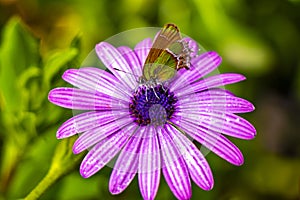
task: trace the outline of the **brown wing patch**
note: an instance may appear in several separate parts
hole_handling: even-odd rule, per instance
[[[145,62],[145,64],[152,63],[154,63],[157,57],[159,57],[162,52],[172,43],[181,39],[181,38],[178,27],[176,25],[172,24],[166,24],[162,29],[154,40],[152,47],[150,50]]]

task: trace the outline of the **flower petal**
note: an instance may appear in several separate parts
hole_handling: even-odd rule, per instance
[[[72,69],[66,70],[62,77],[64,80],[72,85],[81,89],[95,91],[126,101],[128,101],[130,94],[123,85],[121,85],[115,77],[111,74],[103,70],[97,68],[87,67],[86,68],[74,69]]]
[[[140,191],[142,195],[143,199],[154,199],[156,195],[159,186],[160,180],[160,174],[161,160],[158,140],[155,128],[153,127],[149,127],[148,134],[147,136],[144,136],[141,146],[140,150],[138,167],[138,178]]]
[[[180,154],[174,142],[167,132],[162,128],[157,128],[158,132],[159,141],[161,149],[162,157],[162,171],[166,181],[176,198],[181,199],[190,199],[192,194],[191,188],[191,184],[189,176],[187,167],[182,156]]]
[[[212,173],[210,167],[205,158],[199,150],[189,139],[176,129],[172,126],[166,124],[166,128],[168,132],[173,139],[176,145],[184,159],[187,165],[189,172],[190,175],[193,181],[200,187],[205,190],[209,190],[212,189],[213,185],[214,182]]]
[[[95,145],[88,153],[83,160],[80,167],[80,172],[82,177],[87,178],[91,176],[101,169],[102,168],[119,152],[126,143],[126,142],[130,136],[134,131],[136,129],[136,125],[130,125],[123,129],[119,132],[108,137]]]
[[[191,68],[188,70],[182,70],[178,72],[180,78],[174,79],[176,80],[172,83],[171,90],[173,91],[177,90],[181,88],[185,88],[185,86],[191,84],[196,81],[202,78],[209,73],[218,67],[222,60],[220,56],[215,52],[206,52],[196,57],[191,60]]]
[[[136,85],[135,79],[130,75],[127,72],[131,71],[130,67],[126,60],[117,49],[110,44],[105,42],[100,42],[102,43],[97,44],[95,48],[97,54],[99,58],[108,69],[117,77],[119,81],[123,83],[123,85],[128,87],[130,91],[130,89],[134,89]]]
[[[185,96],[178,98],[178,104],[177,108],[182,111],[184,112],[188,112],[192,110],[216,110],[225,112],[236,113],[241,113],[250,112],[254,110],[255,109],[253,105],[253,104],[246,100],[238,97],[233,96],[224,92],[224,95],[219,95],[222,94],[218,91],[217,93],[213,92],[209,92],[212,90],[207,91],[189,95],[188,98]]]
[[[221,134],[219,133],[208,130],[203,129],[202,127],[198,126],[191,122],[184,120],[179,120],[175,118],[171,121],[185,132],[188,134],[194,139],[219,156],[232,164],[237,165],[242,165],[244,161],[243,156],[241,152],[234,144]]]
[[[118,50],[127,61],[131,69],[131,71],[132,75],[136,82],[138,82],[139,77],[142,75],[142,64],[141,64],[139,59],[135,53],[132,49],[126,46],[122,46],[117,48]]]
[[[125,101],[112,99],[112,97],[104,94],[99,93],[96,91],[90,91],[74,88],[55,88],[49,92],[48,98],[50,102],[59,106],[66,108],[78,110],[118,110],[125,109],[128,107],[126,103],[124,102]]]
[[[124,127],[129,124],[133,121],[125,115],[121,116],[126,118],[119,119],[116,121],[111,121],[107,122],[108,118],[104,118],[104,125],[99,126],[93,129],[87,131],[80,135],[78,139],[75,142],[73,146],[73,150],[74,154],[76,154],[80,153],[85,150],[86,150],[105,138],[114,133],[121,131],[123,131]]]
[[[199,95],[199,98],[209,96],[224,96],[228,97],[232,96],[236,96],[235,94],[228,90],[221,88],[210,88],[212,89],[202,91],[196,94]],[[186,99],[184,96],[182,99]]]
[[[193,83],[192,84],[177,90],[176,93],[178,97],[181,96],[188,95],[205,90],[212,88],[223,86],[228,84],[232,84],[246,79],[245,78],[243,75],[230,73],[225,73],[227,74],[220,74],[206,78],[200,81]]]
[[[140,61],[141,66],[143,66],[150,50],[152,46],[152,40],[149,38],[147,38],[143,40],[136,45],[134,49],[135,52]]]
[[[198,125],[206,129],[213,130],[211,131],[218,132],[223,133],[223,134],[242,139],[252,139],[256,136],[256,131],[253,125],[246,120],[241,117],[231,113],[228,113],[216,110],[200,110],[192,109],[187,112],[179,112],[175,114],[181,117]]]
[[[147,128],[143,127],[142,128],[135,133],[134,133],[125,146],[121,152],[114,166],[114,168],[110,177],[109,185],[109,189],[112,194],[118,194],[124,191],[133,179],[137,171],[138,167],[138,162],[141,140],[142,142],[142,138],[146,133],[147,135]]]
[[[128,112],[118,111],[115,114],[114,111],[90,111],[92,112],[87,112],[79,114],[75,116],[74,116],[62,124],[58,130],[57,133],[56,137],[59,139],[66,138],[75,135],[75,134],[84,132],[111,122],[128,114]]]

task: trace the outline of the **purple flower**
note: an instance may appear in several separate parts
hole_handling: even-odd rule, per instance
[[[229,140],[224,136],[230,136],[242,139],[251,139],[255,137],[256,132],[254,127],[247,121],[233,113],[242,113],[254,111],[254,106],[249,102],[220,87],[246,79],[243,75],[230,73],[214,75],[204,78],[208,74],[216,69],[221,62],[221,58],[216,52],[207,52],[197,56],[198,46],[193,40],[186,38],[186,42],[192,50],[189,70],[183,69],[179,70],[174,78],[168,81],[149,87],[138,83],[138,79],[142,74],[142,68],[152,44],[151,39],[146,39],[137,44],[134,49],[124,46],[116,48],[108,43],[102,42],[97,45],[95,50],[99,58],[109,71],[91,67],[67,70],[63,75],[63,79],[76,88],[56,88],[49,92],[49,101],[59,106],[71,109],[87,111],[73,117],[64,123],[57,131],[57,139],[66,138],[81,133],[73,147],[73,153],[78,154],[85,150],[89,150],[80,167],[80,173],[85,178],[92,176],[117,156],[109,182],[109,189],[112,194],[117,194],[123,192],[137,174],[141,194],[144,199],[155,199],[162,173],[173,194],[179,199],[191,199],[191,180],[204,190],[212,189],[214,182],[211,170],[204,156],[192,141],[192,139],[198,142],[222,158],[235,165],[243,165],[243,156],[239,149]]]

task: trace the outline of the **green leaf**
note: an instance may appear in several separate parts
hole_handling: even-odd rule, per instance
[[[70,47],[74,48],[81,49],[82,45],[81,37],[83,36],[79,35],[76,35],[78,36],[75,36],[71,42],[71,43]]]
[[[66,65],[72,62],[78,56],[79,52],[77,48],[68,48],[70,49],[60,50],[56,51],[49,55],[45,62],[44,70],[44,74],[43,79],[44,83],[47,87],[44,89],[50,89],[48,88],[51,84],[52,80],[61,70],[66,68]]]
[[[2,37],[2,43],[0,47],[0,92],[3,99],[3,109],[9,111],[15,111],[19,110],[21,106],[24,106],[19,89],[17,85],[19,75],[23,73],[23,71],[32,66],[37,66],[39,61],[38,41],[26,29],[19,18],[12,18],[7,24],[4,29]]]

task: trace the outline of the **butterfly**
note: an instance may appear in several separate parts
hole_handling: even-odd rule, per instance
[[[177,71],[184,68],[188,70],[190,67],[190,62],[191,58],[190,56],[191,50],[188,45],[188,44],[181,36],[178,27],[174,24],[166,24],[155,37],[153,44],[150,50],[143,66],[142,75],[139,79],[139,82],[142,84],[150,87],[158,83],[162,83],[167,81],[175,76]]]

